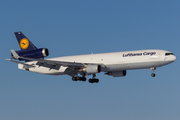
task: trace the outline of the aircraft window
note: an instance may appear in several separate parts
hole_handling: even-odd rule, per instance
[[[166,56],[171,55],[175,55],[172,53],[165,53]]]

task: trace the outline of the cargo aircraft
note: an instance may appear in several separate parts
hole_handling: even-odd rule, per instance
[[[47,48],[38,48],[21,32],[15,32],[15,35],[20,46],[21,50],[17,51],[11,50],[11,59],[5,59],[7,60],[18,64],[18,68],[24,70],[43,74],[52,75],[67,75],[71,76],[73,81],[86,81],[86,76],[88,75],[92,75],[92,78],[88,80],[90,84],[91,83],[98,83],[99,79],[95,78],[97,73],[104,72],[106,76],[107,75],[115,77],[121,77],[126,76],[127,70],[142,69],[151,69],[152,71],[151,77],[155,77],[155,75],[154,71],[158,67],[160,67],[171,63],[175,61],[176,60],[176,56],[171,52],[164,50],[150,49],[152,50],[144,50],[132,51],[118,52],[106,53],[96,54],[80,55],[60,57],[45,59],[43,58],[48,56],[49,52]],[[21,61],[25,61],[26,62],[21,62]]]

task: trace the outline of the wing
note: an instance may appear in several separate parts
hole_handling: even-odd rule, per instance
[[[24,65],[28,67],[35,67],[35,66],[27,64],[20,62],[8,59],[5,60],[7,60],[15,63]]]
[[[16,59],[20,59],[20,58],[25,60],[38,61],[38,63],[36,64],[43,65],[47,64],[45,65],[49,64],[47,65],[57,66],[62,66],[71,68],[75,69],[73,68],[83,68],[87,66],[88,65],[96,65],[98,64],[90,63],[83,63],[73,62],[59,61],[50,60],[38,59],[32,58],[22,57],[17,54],[14,50],[11,50],[12,54],[13,54],[13,58]],[[13,60],[8,60],[11,61]]]

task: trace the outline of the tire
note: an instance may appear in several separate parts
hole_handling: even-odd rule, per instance
[[[153,77],[155,77],[155,74],[153,73],[150,75]]]
[[[93,80],[94,79],[89,79],[89,81],[88,79],[89,83],[94,83]]]
[[[84,77],[82,77],[82,81],[86,81],[86,78]]]
[[[73,82],[74,81],[77,81],[77,78],[76,77],[72,77]]]

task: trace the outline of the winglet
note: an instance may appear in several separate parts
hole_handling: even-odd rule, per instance
[[[15,59],[19,59],[21,57],[13,50],[11,50],[11,51],[13,55],[14,60]]]

